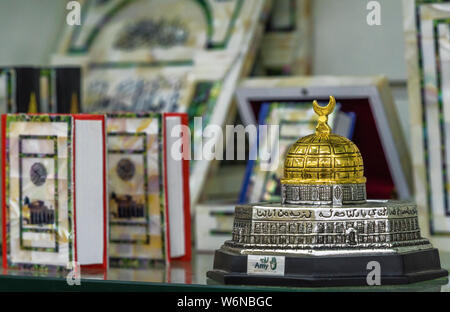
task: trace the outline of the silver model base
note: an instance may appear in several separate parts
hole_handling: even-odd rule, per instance
[[[297,185],[283,184],[281,191],[282,204],[305,205],[327,205],[340,206],[348,204],[364,204],[366,201],[366,186],[364,182],[363,184],[346,184],[324,185]]]
[[[232,240],[226,241],[220,249],[239,254],[301,255],[306,256],[381,253],[401,253],[433,248],[427,239],[421,237],[418,220],[417,209],[414,203],[406,201],[395,201],[371,200],[361,204],[344,205],[339,207],[327,205],[302,205],[264,204],[240,205],[235,208],[235,217],[232,235]]]

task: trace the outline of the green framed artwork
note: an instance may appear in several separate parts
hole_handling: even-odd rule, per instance
[[[165,229],[163,172],[162,135],[162,114],[138,114],[128,113],[126,114],[109,114],[107,119],[108,147],[108,174],[109,196],[109,237],[110,245],[109,250],[110,262],[111,266],[129,266],[140,267],[158,263],[162,264],[166,263],[166,238]]]
[[[5,200],[6,242],[4,258],[9,268],[40,268],[53,267],[58,269],[65,268],[68,262],[74,261],[72,229],[73,224],[72,179],[72,116],[24,115],[4,115],[5,129],[3,146],[5,150],[6,159],[5,178]]]
[[[39,251],[58,252],[59,248],[58,235],[58,175],[58,144],[56,135],[19,135],[19,198],[24,200],[19,200],[20,238],[20,248],[24,250]],[[33,240],[23,238],[32,233],[45,233],[52,237],[47,237],[52,244],[48,245],[46,240],[32,244]],[[28,142],[38,142],[37,146],[44,144],[45,145],[53,146],[52,150],[46,153],[30,150],[26,148]],[[31,203],[28,194],[38,193],[42,190],[41,186],[45,183],[51,184],[46,186],[47,190],[52,190],[48,193],[45,192],[37,197],[46,199],[41,202],[38,200]],[[42,208],[43,213],[39,214],[33,213],[33,209]],[[30,175],[25,173],[29,167]],[[28,178],[33,183],[29,183]],[[44,243],[40,246],[39,247],[39,243]],[[54,175],[48,175],[49,172]]]
[[[449,249],[450,223],[450,175],[448,169],[450,162],[449,122],[450,118],[450,90],[448,86],[450,75],[450,56],[447,48],[450,41],[450,2],[444,1],[418,0],[414,1],[404,1],[405,17],[405,36],[407,45],[408,85],[412,141],[412,151],[416,194],[416,198],[424,223],[423,228],[429,232],[435,245],[441,249]]]

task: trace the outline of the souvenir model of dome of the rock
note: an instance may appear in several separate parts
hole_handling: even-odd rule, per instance
[[[284,164],[284,176],[282,180],[282,202],[239,205],[235,208],[235,217],[231,239],[216,251],[213,270],[206,273],[210,279],[227,284],[237,284],[301,286],[367,285],[368,264],[374,261],[380,265],[381,284],[403,284],[446,276],[448,272],[440,267],[439,252],[420,233],[416,204],[408,201],[382,200],[367,200],[363,160],[357,146],[346,138],[332,133],[327,123],[328,116],[334,109],[335,99],[331,96],[329,104],[323,108],[315,100],[312,107],[319,116],[315,133],[299,139],[289,149]]]

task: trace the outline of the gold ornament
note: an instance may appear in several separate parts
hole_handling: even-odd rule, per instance
[[[76,93],[72,93],[71,99],[70,112],[71,114],[75,114],[79,113],[78,110],[78,98]]]
[[[30,99],[28,111],[29,114],[33,114],[38,113],[37,105],[36,96],[34,92],[33,91],[30,95]]]
[[[336,102],[334,97],[330,96],[330,100],[327,106],[322,107],[314,100],[313,105],[314,111],[319,115],[318,122],[315,133],[298,139],[291,147],[287,154],[284,165],[284,177],[281,181],[282,184],[299,185],[303,185],[307,184],[316,185],[351,184],[360,184],[365,183],[363,160],[359,150],[353,142],[344,137],[331,133],[331,129],[327,123],[328,115],[333,112]]]

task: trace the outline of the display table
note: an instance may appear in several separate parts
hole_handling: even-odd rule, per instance
[[[168,268],[161,267],[149,269],[124,269],[110,268],[107,273],[95,272],[82,272],[80,285],[68,285],[65,274],[11,270],[2,272],[0,276],[0,291],[128,291],[132,292],[143,291],[165,291],[169,292],[192,291],[202,291],[219,292],[229,291],[234,292],[241,291],[303,291],[307,292],[314,291],[417,291],[450,292],[450,286],[448,277],[413,284],[392,286],[350,287],[304,288],[268,287],[228,286],[216,284],[206,278],[206,272],[212,268],[213,260],[213,254],[194,254],[192,262],[188,263],[175,262]],[[442,267],[448,270],[450,269],[450,253],[440,252]]]

